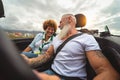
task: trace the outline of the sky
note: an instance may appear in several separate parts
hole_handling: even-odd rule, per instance
[[[98,29],[101,31],[103,31],[105,26],[107,25],[112,33],[117,34],[119,34],[120,32],[120,27],[119,29],[120,21],[120,0],[2,0],[4,5],[5,14],[5,18],[1,18],[0,21],[0,26],[5,29],[13,29],[26,30],[33,31],[38,30],[43,31],[42,25],[44,21],[48,19],[52,19],[56,21],[58,26],[62,15],[68,13],[75,14],[73,15],[78,14],[80,13],[85,15],[87,19],[87,23],[85,27],[85,28],[90,29]],[[58,30],[59,32],[59,29]]]

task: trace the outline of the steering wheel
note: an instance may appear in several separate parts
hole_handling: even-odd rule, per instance
[[[39,80],[37,76],[32,72],[32,70],[23,59],[19,54],[16,49],[14,45],[9,39],[10,38],[7,38],[4,32],[4,30],[3,32],[0,28],[0,80]]]

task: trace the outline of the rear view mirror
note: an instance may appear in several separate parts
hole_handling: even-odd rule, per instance
[[[0,0],[0,18],[2,17],[6,17],[4,15],[4,10],[2,0]]]

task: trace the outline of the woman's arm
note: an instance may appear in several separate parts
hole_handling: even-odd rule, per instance
[[[26,52],[33,51],[31,50],[35,48],[35,43],[40,40],[41,40],[41,38],[43,35],[43,33],[38,33],[40,34],[37,34],[33,40],[23,51],[24,52]]]
[[[32,50],[32,48],[28,46],[29,47],[27,47],[22,51],[24,52],[28,52]]]

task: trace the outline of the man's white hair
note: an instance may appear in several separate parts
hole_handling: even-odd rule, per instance
[[[59,39],[62,39],[68,34],[72,27],[69,23],[65,23],[67,24],[63,25],[63,27],[61,31],[58,35]],[[64,18],[66,18],[71,17],[74,24],[76,24],[76,19],[74,15],[72,14],[65,14],[61,17]]]
[[[61,17],[63,18],[64,17],[70,17],[70,15],[75,23],[76,25],[76,17],[72,14],[65,14]]]

